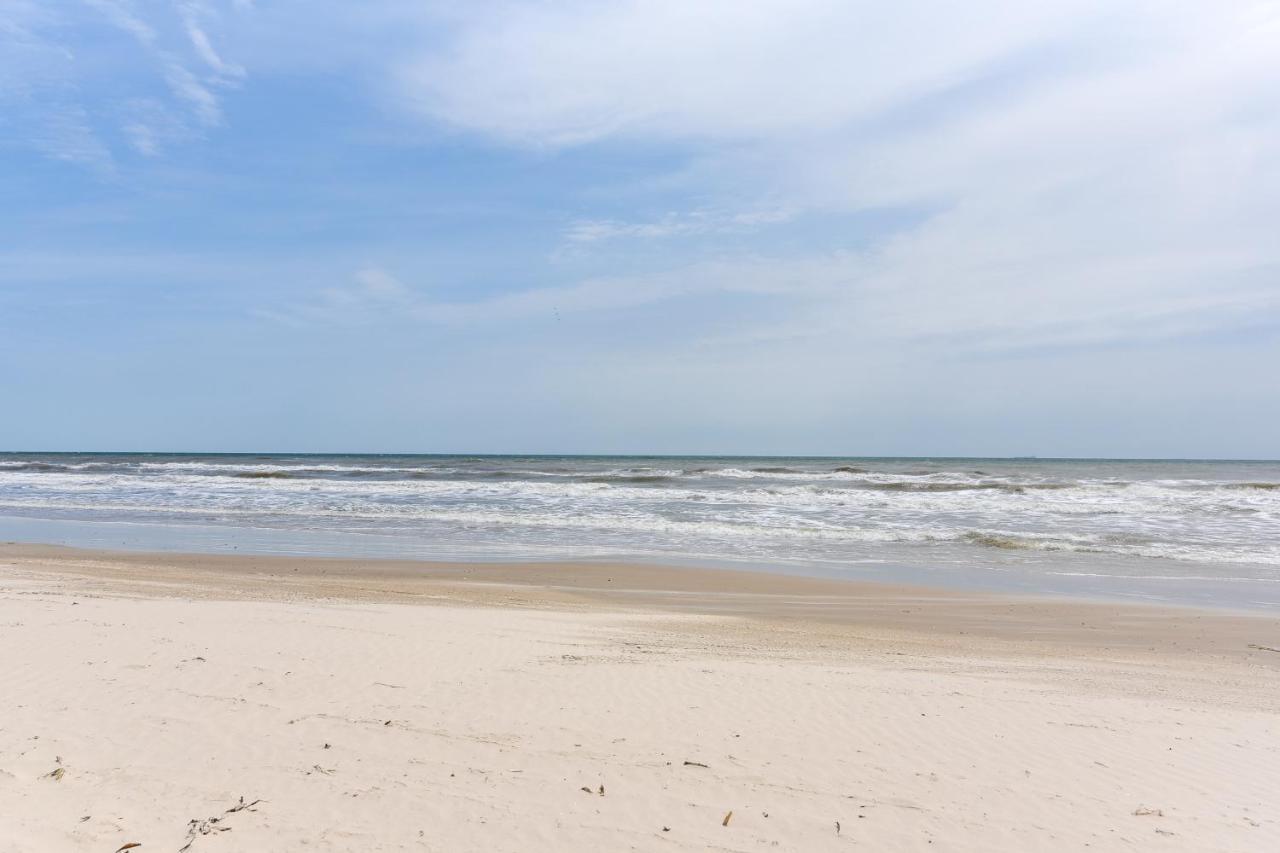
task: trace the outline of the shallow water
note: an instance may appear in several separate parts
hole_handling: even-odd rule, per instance
[[[0,534],[6,538],[116,547],[402,556],[432,559],[586,559],[603,557],[757,567],[884,580],[921,581],[955,586],[1150,598],[1159,600],[1270,607],[1280,602],[1280,462],[1223,461],[496,456],[54,454],[0,454]]]

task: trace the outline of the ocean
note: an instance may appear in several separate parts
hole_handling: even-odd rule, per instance
[[[951,587],[1259,608],[1280,607],[1280,461],[1058,460],[1054,459],[208,454],[0,454],[0,538],[108,548],[466,560],[625,560],[734,567]]]

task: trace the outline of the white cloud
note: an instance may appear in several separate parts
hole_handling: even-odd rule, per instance
[[[410,289],[388,272],[380,268],[370,267],[359,271],[355,277],[362,298],[386,302],[397,302],[406,299],[410,294]]]
[[[208,25],[219,22],[222,12],[215,4],[187,1],[171,7],[140,6],[127,0],[84,0],[83,4],[63,6],[14,0],[0,7],[0,104],[5,110],[0,125],[9,125],[0,142],[36,148],[51,157],[88,167],[101,174],[115,174],[119,152],[112,152],[113,139],[121,139],[137,153],[152,157],[177,140],[192,138],[222,122],[221,92],[244,78],[244,69],[223,59],[214,48]],[[80,28],[105,26],[121,34],[123,46],[99,35],[88,46],[78,40]],[[102,71],[134,66],[147,73],[104,77]],[[163,84],[163,91],[147,84],[148,77]]]
[[[115,26],[134,37],[138,43],[145,46],[155,44],[157,37],[156,31],[136,13],[131,3],[126,0],[84,0],[85,4],[99,12]]]
[[[622,159],[636,153],[637,183],[663,177],[645,163],[680,161],[681,189],[662,195],[661,216],[628,217],[614,201],[601,216],[587,199],[561,236],[575,256],[636,250],[681,237],[665,272],[642,275],[586,275],[534,290],[513,279],[507,292],[446,303],[431,301],[372,269],[287,315],[335,319],[354,304],[356,317],[409,316],[432,322],[483,323],[561,312],[615,311],[698,295],[776,298],[739,339],[761,340],[783,325],[786,337],[863,335],[974,350],[1070,345],[1217,333],[1252,326],[1276,314],[1280,244],[1272,233],[1280,215],[1280,5],[1271,1],[1059,0],[1041,3],[983,0],[965,4],[855,0],[754,0],[425,4],[390,2],[334,6],[325,21],[298,4],[180,2],[165,9],[117,0],[89,0],[94,10],[137,44],[171,93],[125,93],[117,107],[120,131],[137,151],[151,156],[222,121],[221,92],[246,76],[236,59],[286,70],[327,68],[390,83],[417,114],[460,131],[538,150],[594,146]],[[0,57],[0,82],[29,100],[49,90],[40,77],[63,81],[40,144],[62,160],[109,162],[111,155],[51,34],[60,24],[37,5],[14,3],[0,20],[1,37],[33,57],[19,74]],[[769,244],[770,228],[793,219],[878,210],[909,211],[892,234],[870,245],[850,234],[845,251]],[[722,256],[718,235],[746,235],[759,242],[747,253]],[[250,13],[256,26],[221,27]],[[654,147],[675,158],[644,160]]]
[[[580,220],[572,223],[565,233],[565,238],[571,243],[591,243],[622,238],[656,239],[746,232],[770,225],[779,224],[793,218],[794,211],[784,208],[742,211],[735,213],[720,211],[696,210],[689,212],[674,211],[652,221]]]
[[[862,267],[865,261],[852,254],[838,253],[811,259],[776,259],[763,256],[706,261],[652,274],[599,276],[559,285],[501,291],[447,301],[432,297],[420,287],[410,287],[379,266],[359,270],[346,285],[319,288],[309,299],[286,306],[261,307],[255,314],[284,322],[333,325],[401,323],[411,321],[448,326],[493,327],[508,324],[534,324],[577,317],[612,313],[619,317],[631,309],[684,299],[706,296],[828,299],[836,297]]]
[[[279,306],[260,306],[252,312],[259,317],[293,326],[322,325],[363,325],[403,317],[422,303],[421,297],[386,270],[375,266],[359,269],[347,284],[321,288],[312,297],[291,305]]]
[[[53,159],[88,168],[104,176],[110,176],[116,168],[110,152],[93,131],[86,111],[76,103],[52,105],[43,110],[38,120],[28,129],[29,139],[37,148]]]
[[[849,255],[779,256],[760,269],[795,284],[788,312],[837,337],[849,329],[974,349],[1068,346],[1216,333],[1280,319],[1280,243],[1273,234],[1280,210],[1280,3],[1107,2],[896,4],[807,0],[803,2],[524,4],[462,18],[452,41],[410,66],[405,76],[412,104],[432,117],[462,129],[534,147],[649,142],[689,151],[704,195],[777,198],[790,210],[828,213],[894,208],[923,212],[889,239]],[[713,232],[720,227],[695,211],[647,221],[581,220],[565,236],[576,245]],[[845,282],[837,292],[808,286],[803,276]]]
[[[941,4],[919,0],[888,5],[867,0],[757,0],[753,2],[617,2],[484,5],[462,19],[452,40],[405,69],[406,82],[421,108],[456,125],[516,140],[555,145],[579,143],[619,134],[718,139],[775,137],[837,129],[907,101],[939,93],[982,76],[990,67],[1102,16],[1111,4],[1082,0],[1036,3]]]
[[[167,83],[175,96],[185,101],[199,122],[206,126],[213,126],[221,123],[221,109],[218,99],[209,86],[202,82],[189,70],[177,62],[165,59],[163,63],[163,72]]]
[[[217,74],[230,78],[237,78],[245,76],[244,67],[226,62],[215,49],[201,20],[212,15],[211,9],[202,3],[187,2],[180,7],[188,38],[197,55]]]
[[[115,165],[110,151],[93,129],[91,117],[76,95],[73,68],[74,57],[67,48],[45,37],[46,30],[59,24],[59,16],[47,6],[16,0],[0,8],[0,145],[34,148],[52,159],[81,166],[104,176],[112,173]]]
[[[213,68],[213,76],[199,76],[173,48],[162,46],[156,30],[142,18],[126,0],[85,0],[89,5],[97,9],[114,25],[134,38],[140,47],[148,53],[173,95],[185,103],[199,124],[208,127],[221,123],[221,107],[214,89],[242,76],[244,70],[227,64],[218,56],[199,22],[200,18],[211,14],[211,9],[203,3],[187,2],[179,4],[177,9],[190,43],[199,58]]]

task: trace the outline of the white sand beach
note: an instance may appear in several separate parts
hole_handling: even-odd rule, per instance
[[[15,851],[296,850],[570,851],[575,850],[1078,850],[1259,851],[1280,846],[1280,622],[1268,616],[983,597],[738,573],[621,566],[422,566],[313,560],[119,555],[6,545],[0,555],[0,838]]]

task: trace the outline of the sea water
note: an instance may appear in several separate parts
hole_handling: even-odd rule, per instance
[[[0,538],[97,547],[476,560],[570,560],[619,559],[744,567],[884,581],[1258,607],[1280,607],[1280,462],[1248,461],[736,457],[357,455],[0,454]]]

